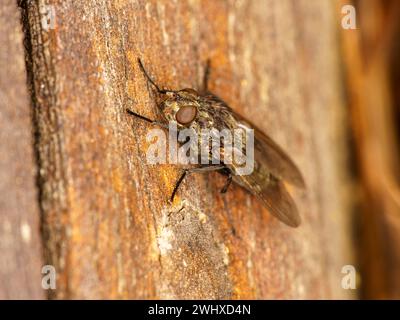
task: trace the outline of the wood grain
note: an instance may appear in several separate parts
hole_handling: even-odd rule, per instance
[[[21,23],[21,16],[15,1],[3,0],[0,6],[0,23],[1,27],[0,42],[0,184],[0,299],[41,299],[46,296],[41,286],[41,270],[43,262],[39,229],[39,209],[35,179],[37,169],[34,157],[31,109],[27,83],[23,42],[23,33]]]
[[[56,15],[56,29],[46,31],[41,27],[39,9],[46,1],[33,1],[28,4],[35,111],[39,132],[37,141],[40,171],[40,200],[43,213],[46,262],[55,265],[59,275],[54,298],[221,298],[346,298],[352,295],[341,287],[341,266],[354,263],[350,235],[351,202],[347,194],[351,185],[347,167],[346,123],[347,113],[343,93],[337,37],[339,25],[333,3],[326,1],[100,1],[52,1]],[[173,205],[166,203],[180,172],[175,165],[153,166],[146,164],[146,134],[152,127],[128,116],[124,111],[127,107],[148,117],[157,118],[154,99],[135,61],[140,56],[149,72],[159,85],[171,88],[200,87],[206,59],[211,58],[211,89],[229,103],[233,109],[249,118],[286,149],[301,169],[306,179],[307,191],[291,190],[301,212],[303,223],[299,229],[288,228],[271,217],[258,201],[236,185],[224,196],[218,193],[225,180],[217,174],[187,177]]]

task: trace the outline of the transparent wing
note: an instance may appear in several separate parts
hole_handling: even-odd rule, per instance
[[[268,177],[262,172],[256,170],[250,175],[234,176],[233,178],[235,182],[242,186],[259,199],[269,211],[269,212],[281,221],[291,227],[297,227],[301,224],[301,219],[296,205],[282,182],[270,175]]]
[[[209,101],[213,101],[213,105],[221,110],[226,111],[221,113],[220,125],[223,127],[229,126],[232,130],[240,124],[254,130],[254,158],[256,159],[260,166],[266,167],[276,178],[283,180],[297,187],[305,188],[305,182],[299,169],[285,152],[269,137],[248,120],[235,112],[218,97],[211,95],[206,97]],[[230,116],[234,118],[234,122],[229,120]]]
[[[289,183],[300,188],[305,188],[305,182],[299,169],[285,152],[274,141],[255,126],[239,115],[233,112],[236,119],[244,125],[254,130],[254,158],[256,159],[260,166],[266,167],[271,174],[280,180],[284,180]]]
[[[294,163],[284,151],[270,138],[265,134],[256,128],[255,129],[255,156],[262,165],[266,166],[273,175],[278,178],[296,186],[296,187],[305,188],[305,184],[304,180],[300,171]]]
[[[235,176],[236,181],[261,200],[270,212],[281,221],[292,227],[297,227],[301,224],[301,219],[296,205],[291,196],[288,192],[283,182],[284,181],[301,188],[305,187],[304,180],[298,168],[285,152],[270,138],[260,130],[241,116],[233,113],[238,122],[254,130],[254,169],[253,173],[249,175]]]
[[[233,180],[258,198],[273,215],[286,224],[292,227],[300,226],[301,220],[297,207],[292,198],[285,188],[284,181],[301,188],[305,187],[304,180],[298,168],[285,152],[270,138],[250,122],[229,108],[222,100],[217,97],[211,95],[206,97],[208,100],[213,102],[213,106],[220,109],[218,114],[220,118],[217,122],[221,128],[227,127],[233,129],[241,125],[254,130],[254,171],[249,175],[234,175]],[[226,165],[235,173],[235,164]],[[225,151],[221,148],[221,155]]]

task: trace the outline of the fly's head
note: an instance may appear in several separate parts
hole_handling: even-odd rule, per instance
[[[207,120],[204,110],[204,108],[201,97],[194,89],[187,88],[179,91],[167,91],[163,100],[161,101],[160,108],[164,116],[167,121],[176,123],[178,130],[189,128],[194,129],[197,133],[198,130],[209,126]]]

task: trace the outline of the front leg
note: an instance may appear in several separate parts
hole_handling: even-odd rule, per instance
[[[228,189],[232,182],[233,177],[231,171],[228,175],[228,177],[225,184],[221,190],[220,193],[222,194],[226,193]]]
[[[153,120],[152,120],[148,118],[134,112],[128,109],[126,109],[126,112],[130,115],[134,116],[149,123],[162,127],[166,129],[170,128],[166,124]]]
[[[176,193],[180,185],[184,179],[187,174],[196,172],[199,173],[203,173],[212,171],[216,171],[226,169],[225,165],[208,165],[210,166],[205,166],[194,168],[184,169],[184,170],[177,182],[172,193],[169,201],[172,203],[174,199]]]

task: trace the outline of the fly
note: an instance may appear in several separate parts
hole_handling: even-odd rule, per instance
[[[182,182],[187,174],[204,172],[217,171],[223,174],[228,178],[220,193],[226,193],[232,181],[237,183],[259,199],[269,211],[273,215],[281,221],[292,227],[300,226],[301,219],[296,205],[284,186],[284,181],[300,188],[305,188],[304,180],[298,168],[290,158],[274,141],[246,119],[232,110],[226,103],[208,90],[208,83],[210,64],[208,60],[203,82],[203,89],[199,92],[191,88],[176,90],[161,89],[148,74],[139,58],[138,59],[139,66],[148,82],[155,88],[161,99],[157,104],[164,121],[155,121],[127,109],[128,114],[132,115],[152,124],[168,129],[166,122],[172,122],[176,124],[178,131],[187,128],[191,128],[195,130],[216,128],[218,130],[226,129],[233,130],[240,127],[254,129],[254,171],[248,175],[241,175],[235,174],[237,168],[234,163],[226,163],[222,160],[219,164],[204,164],[197,167],[183,169],[182,173],[176,183],[170,198],[172,202]],[[224,151],[223,144],[220,148],[221,155]]]

